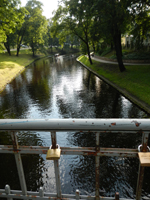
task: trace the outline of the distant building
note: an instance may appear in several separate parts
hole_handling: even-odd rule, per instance
[[[132,35],[127,35],[123,37],[122,38],[122,45],[128,48],[129,47],[131,47],[131,42],[134,41],[134,36]],[[150,36],[148,36],[145,40],[144,38],[143,45],[146,46],[150,47]]]

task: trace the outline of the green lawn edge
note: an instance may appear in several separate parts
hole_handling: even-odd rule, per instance
[[[12,52],[12,55],[10,56],[6,53],[1,53],[0,56],[0,89],[0,93],[4,90],[7,84],[9,83],[16,77],[25,70],[25,68],[33,62],[37,60],[45,57],[45,55],[38,55],[35,57],[33,57],[31,52],[28,50],[24,50],[22,51],[21,51],[19,56],[17,57],[15,54],[15,52]]]
[[[115,88],[126,97],[145,111],[150,114],[150,65],[136,65],[124,66],[126,67],[126,71],[124,72],[120,72],[119,69],[118,65],[101,63],[97,61],[93,60],[93,64],[91,65],[87,57],[83,55],[77,58],[78,63],[79,62],[85,67],[110,85],[114,87]]]

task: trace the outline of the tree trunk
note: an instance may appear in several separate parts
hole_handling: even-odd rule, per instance
[[[34,58],[35,55],[34,48],[32,48],[33,56]]]
[[[87,41],[86,46],[87,44],[87,50],[89,59],[91,66],[93,63],[90,55],[90,51],[89,46]]]
[[[121,33],[115,33],[113,38],[114,40],[115,47],[117,59],[120,71],[121,72],[125,71],[126,69],[124,66],[122,58],[122,54],[121,39]]]
[[[92,42],[94,52],[95,54],[95,46],[94,42]]]
[[[5,43],[4,44],[4,45],[9,55],[11,56],[11,53],[9,44],[7,42]]]
[[[22,33],[21,30],[18,35],[17,42],[17,52],[16,56],[19,56],[20,46],[22,42],[25,32],[25,29]],[[21,40],[20,38],[21,35]],[[20,40],[19,41],[19,39],[20,39]]]
[[[33,58],[35,56],[34,45],[32,46]]]
[[[114,47],[112,41],[111,44],[111,49],[112,51]]]
[[[16,56],[19,56],[20,46],[21,45],[17,46],[17,52]]]

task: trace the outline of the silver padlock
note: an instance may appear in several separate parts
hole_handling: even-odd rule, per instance
[[[56,146],[58,147],[56,149],[52,149],[52,144],[50,147],[48,151],[47,150],[47,154],[46,159],[49,160],[56,160],[60,159],[61,150],[59,145],[57,144]]]

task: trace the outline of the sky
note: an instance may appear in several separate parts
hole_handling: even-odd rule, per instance
[[[52,17],[53,15],[52,14],[53,10],[57,10],[58,2],[58,0],[39,0],[43,5],[43,15],[48,19]],[[23,6],[25,6],[28,0],[21,0],[22,7]]]

